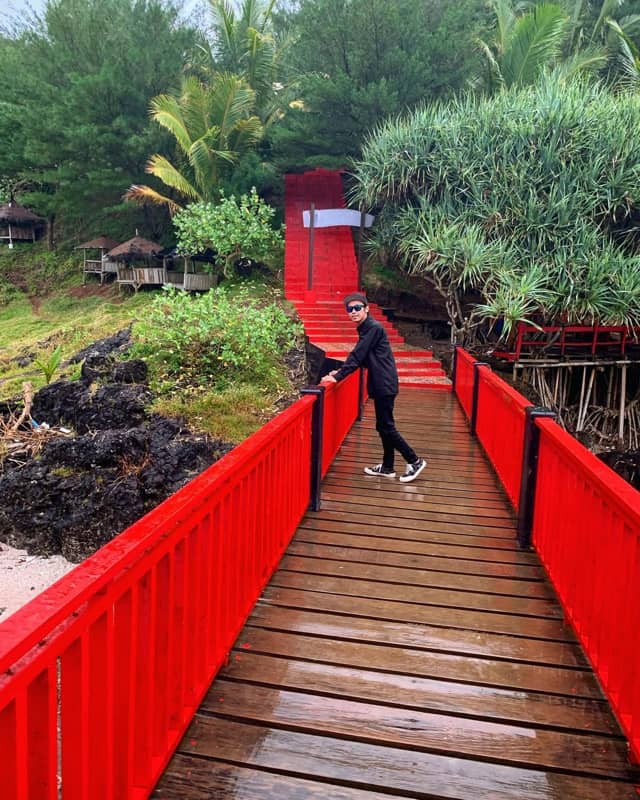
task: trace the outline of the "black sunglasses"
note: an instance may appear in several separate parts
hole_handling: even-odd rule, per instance
[[[346,310],[348,314],[352,313],[353,312],[360,312],[364,307],[364,305],[360,304],[356,304],[348,306],[347,306]]]

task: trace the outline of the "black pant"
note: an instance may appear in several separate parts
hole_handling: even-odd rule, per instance
[[[418,460],[418,456],[412,448],[404,439],[396,429],[393,413],[395,398],[394,394],[374,398],[374,404],[376,416],[376,428],[382,441],[383,449],[383,468],[393,470],[395,450],[399,452],[407,463],[413,463]]]

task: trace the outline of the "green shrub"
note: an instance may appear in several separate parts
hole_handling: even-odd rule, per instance
[[[219,203],[201,202],[192,204],[177,214],[173,221],[177,236],[178,249],[187,255],[201,253],[210,248],[216,252],[219,265],[227,276],[231,274],[235,262],[242,258],[263,263],[273,267],[282,259],[283,241],[283,229],[274,229],[271,224],[276,211],[259,198],[254,187],[249,195],[242,195],[238,201],[233,195],[225,197],[223,193]]]
[[[145,320],[134,327],[135,354],[148,360],[159,389],[185,385],[214,385],[222,388],[235,383],[257,383],[270,387],[282,380],[278,365],[281,354],[292,347],[301,333],[300,325],[290,318],[276,302],[256,298],[248,288],[241,288],[234,294],[222,287],[199,296],[193,296],[177,290],[165,291],[155,299]]]

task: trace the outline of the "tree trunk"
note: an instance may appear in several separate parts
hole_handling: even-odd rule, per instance
[[[55,222],[56,214],[50,214],[47,219],[47,243],[49,252],[55,250]]]

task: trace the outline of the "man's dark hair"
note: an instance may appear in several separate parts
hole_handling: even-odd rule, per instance
[[[345,306],[347,306],[353,302],[361,303],[365,306],[369,305],[366,297],[363,293],[359,292],[355,292],[349,294],[345,296],[344,301]]]

